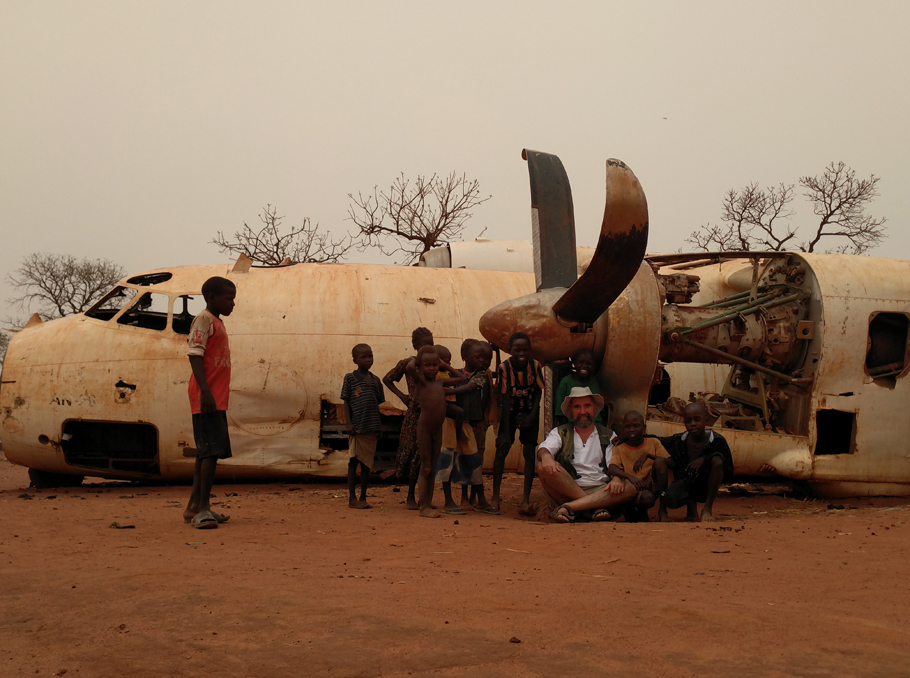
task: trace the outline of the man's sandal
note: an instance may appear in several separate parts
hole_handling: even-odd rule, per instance
[[[591,520],[595,522],[601,522],[608,521],[612,520],[611,514],[607,508],[600,508],[593,511],[591,515]]]
[[[557,522],[566,523],[574,523],[575,519],[574,511],[565,505],[560,505],[554,514],[554,518]]]

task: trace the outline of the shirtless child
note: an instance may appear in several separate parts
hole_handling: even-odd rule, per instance
[[[456,437],[458,441],[467,441],[467,435],[463,432],[463,427],[465,420],[465,413],[462,407],[456,405],[456,395],[449,392],[446,396],[446,418],[453,419],[455,425]],[[452,360],[452,355],[450,351],[447,347],[440,345],[434,346],[442,364],[451,364]],[[437,380],[442,380],[451,379],[461,375],[462,371],[440,370],[437,376]]]
[[[638,411],[633,410],[626,413],[621,422],[626,433],[626,441],[613,448],[609,472],[612,476],[627,480],[633,485],[638,492],[625,513],[627,522],[648,522],[648,509],[654,506],[657,500],[667,487],[669,454],[656,438],[644,438],[645,424],[643,417]],[[667,510],[662,498],[657,516],[662,523],[668,521]]]
[[[412,378],[415,384],[415,395],[420,411],[417,427],[417,441],[420,458],[420,468],[418,482],[418,498],[420,517],[439,518],[441,514],[432,508],[432,499],[435,486],[435,469],[442,442],[442,427],[446,414],[446,399],[444,387],[464,382],[464,377],[444,380],[435,380],[440,367],[451,373],[452,369],[450,365],[441,362],[435,348],[431,346],[424,346],[419,349],[416,357],[407,364],[407,372]]]

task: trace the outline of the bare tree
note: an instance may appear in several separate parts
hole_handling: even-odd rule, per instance
[[[801,245],[800,250],[812,253],[822,237],[844,237],[850,243],[839,246],[837,251],[861,254],[880,244],[885,237],[885,217],[875,219],[865,213],[866,206],[878,195],[877,186],[879,179],[874,174],[864,180],[856,179],[855,172],[842,162],[836,163],[831,162],[820,176],[800,178],[799,184],[806,189],[805,196],[814,202],[814,214],[821,219],[813,237]]]
[[[794,185],[782,183],[764,190],[755,182],[741,189],[728,191],[722,205],[722,224],[704,224],[685,240],[698,248],[706,251],[755,250],[781,251],[793,248],[812,253],[822,237],[845,237],[849,242],[833,248],[835,252],[860,254],[879,244],[885,237],[884,218],[876,220],[864,213],[866,205],[878,195],[876,186],[879,179],[872,174],[868,180],[857,180],[853,171],[842,162],[836,165],[832,161],[820,177],[802,177],[798,183],[807,190],[805,196],[813,201],[815,214],[821,218],[812,240],[796,245],[797,230],[788,222],[794,213],[789,206],[794,197]]]
[[[103,294],[111,289],[126,274],[122,267],[107,259],[78,259],[72,255],[34,253],[27,256],[16,270],[8,276],[8,282],[21,294],[7,300],[28,313],[37,312],[43,321],[83,312],[92,306]]]
[[[404,254],[404,264],[413,263],[420,255],[437,246],[459,239],[474,208],[490,199],[481,195],[478,180],[467,180],[464,174],[460,176],[453,172],[444,178],[434,175],[428,178],[420,174],[412,183],[401,174],[387,191],[380,191],[375,186],[372,194],[347,195],[352,201],[348,211],[349,219],[359,228],[358,245],[361,250],[374,246],[387,255]]]
[[[786,244],[797,235],[787,222],[793,213],[788,207],[794,196],[794,185],[782,183],[764,190],[755,182],[739,190],[730,189],[724,198],[722,206],[722,225],[705,224],[686,239],[698,248],[706,250],[715,249],[722,251],[736,250],[745,251],[755,249],[778,250],[786,249]]]
[[[11,338],[8,332],[0,329],[0,368],[2,368],[3,360],[4,362],[6,352]]]
[[[245,221],[242,230],[235,232],[233,240],[228,240],[221,230],[211,242],[219,247],[222,252],[230,252],[236,254],[244,254],[254,261],[267,265],[275,266],[290,263],[338,263],[354,245],[348,233],[339,240],[335,240],[328,232],[319,233],[319,225],[312,226],[309,218],[305,218],[301,226],[291,227],[287,233],[281,234],[281,222],[285,217],[277,215],[277,208],[268,204],[258,216],[263,225],[257,230],[251,227]]]

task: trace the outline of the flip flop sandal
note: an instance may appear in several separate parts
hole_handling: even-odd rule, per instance
[[[561,505],[556,511],[554,515],[554,520],[563,523],[574,523],[575,519],[574,511],[565,505]]]
[[[445,514],[454,515],[466,515],[466,513],[463,509],[458,508],[454,509],[441,509],[441,513]]]
[[[217,520],[210,510],[199,514],[197,514],[191,521],[191,525],[197,529],[213,529],[218,527],[218,523]]]
[[[493,507],[491,506],[485,508],[483,507],[474,507],[474,511],[490,515],[500,515],[500,511]]]

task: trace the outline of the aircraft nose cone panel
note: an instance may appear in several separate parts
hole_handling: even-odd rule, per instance
[[[572,327],[575,323],[562,324],[552,310],[552,306],[565,291],[565,288],[551,288],[526,296],[504,302],[488,310],[480,319],[479,328],[483,336],[494,345],[504,349],[508,348],[509,337],[515,332],[521,331],[532,337],[535,358],[545,363],[561,359],[568,355],[573,355],[583,348],[594,349],[594,333],[572,333]]]

